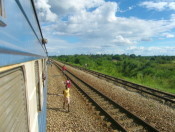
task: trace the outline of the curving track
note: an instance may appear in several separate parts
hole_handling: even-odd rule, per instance
[[[96,108],[105,120],[110,122],[109,123],[113,128],[122,131],[144,132],[149,131],[155,132],[158,131],[158,130],[135,115],[128,111],[124,108],[104,95],[94,88],[85,82],[68,71],[66,75],[67,76],[72,80],[74,84],[86,97],[86,98],[94,104]],[[57,63],[54,64],[60,67]]]

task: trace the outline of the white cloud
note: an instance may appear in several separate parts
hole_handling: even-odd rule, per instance
[[[168,7],[173,10],[175,10],[175,2],[170,2],[172,3],[169,3]]]
[[[174,34],[168,33],[164,33],[161,35],[167,38],[174,38],[175,36]]]
[[[172,34],[165,34],[174,28],[175,28],[175,15],[172,14],[170,20],[143,20],[138,18],[132,17],[128,18],[116,16],[119,11],[120,11],[117,2],[106,2],[103,0],[54,0],[50,1],[46,0],[37,0],[37,7],[42,17],[43,22],[47,22],[43,26],[43,32],[45,37],[48,38],[49,42],[47,47],[49,52],[52,54],[65,54],[88,53],[103,53],[101,52],[108,53],[122,53],[128,51],[124,47],[134,46],[141,41],[152,41],[152,37],[172,37]],[[61,40],[60,36],[64,38],[66,36],[73,36],[79,38],[80,41],[73,44],[65,39]],[[159,3],[159,7],[156,8],[156,5],[152,4],[154,6],[149,8],[155,8],[161,10],[163,10],[167,2],[164,2],[164,4]],[[172,2],[171,4],[171,8],[174,8]],[[51,21],[54,22],[51,24],[47,24]],[[145,4],[141,6],[146,6]],[[52,14],[49,16],[47,15]]]
[[[137,6],[130,6],[126,9],[124,10],[119,9],[119,12],[123,12],[121,13],[126,12],[132,10]]]
[[[154,10],[161,11],[169,9],[171,10],[175,10],[175,2],[171,2],[165,1],[161,2],[160,0],[160,2],[146,1],[141,3],[140,2],[140,6],[146,7],[146,8]]]
[[[135,6],[132,6],[128,7],[128,10],[132,10],[134,7]]]
[[[35,5],[39,12],[39,17],[43,20],[53,22],[55,22],[57,18],[57,15],[50,10],[51,6],[51,5],[48,4],[48,0],[36,0]]]
[[[132,43],[129,39],[122,37],[124,36],[118,35],[120,36],[116,36],[115,39],[112,40],[112,42],[117,43],[132,44],[133,42]]]
[[[92,8],[100,7],[99,6],[104,4],[105,3],[104,0],[50,0],[49,3],[52,7],[52,10],[55,12],[57,12],[57,14],[60,18],[61,17],[65,15],[71,15],[79,12],[80,11]]]
[[[143,55],[147,56],[160,55],[174,55],[175,49],[175,47],[162,47],[164,48],[160,47],[154,47],[156,46],[150,47],[144,47],[140,46],[142,47],[132,46],[130,48],[129,46],[126,50],[126,52],[128,52],[130,54]]]
[[[171,20],[174,21],[175,21],[175,14],[171,14]]]
[[[103,7],[103,9],[99,9],[93,12],[87,12],[83,11],[78,14],[74,16],[69,17],[69,18],[68,22],[58,21],[56,24],[48,26],[45,27],[45,31],[55,35],[55,34],[62,35],[74,35],[80,37],[84,40],[87,40],[92,43],[92,41],[97,42],[96,44],[101,43],[107,43],[112,42],[116,44],[135,44],[135,43],[140,41],[151,40],[151,36],[156,36],[162,33],[175,27],[175,23],[174,25],[173,22],[163,20],[157,21],[149,21],[143,20],[136,18],[129,18],[115,17],[114,15],[115,11],[108,11],[109,13],[104,14],[102,10],[107,7]]]

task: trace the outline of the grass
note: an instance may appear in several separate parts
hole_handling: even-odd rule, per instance
[[[106,72],[100,70],[90,69],[91,70],[102,73],[108,75],[118,78],[134,83],[138,84],[152,88],[162,91],[169,93],[175,94],[175,89],[172,89],[168,88],[165,86],[159,83],[158,81],[153,79],[154,78],[146,78],[142,79],[130,78],[125,77],[120,74],[117,76],[110,74]]]
[[[133,78],[125,77],[120,73],[106,71],[102,68],[104,67],[96,67],[99,69],[89,68],[88,69],[98,72],[108,75],[118,78],[124,79],[124,80],[138,84],[152,88],[157,89],[161,91],[162,91],[175,94],[175,89],[171,88],[168,88],[169,85],[167,80],[164,79],[164,80],[148,76],[147,76],[143,78]],[[172,65],[168,64],[162,64],[159,66],[163,68],[167,68],[171,69],[174,68],[174,63],[173,65],[171,64]],[[74,64],[72,65],[83,67],[79,64],[70,63],[70,64]]]

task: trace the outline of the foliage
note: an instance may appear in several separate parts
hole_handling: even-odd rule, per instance
[[[76,65],[84,67],[93,70],[106,74],[116,77],[120,78],[133,82],[141,84],[147,86],[159,89],[165,91],[173,93],[175,93],[175,56],[137,56],[133,54],[129,55],[107,55],[103,54],[105,55],[70,55],[64,56],[66,55],[51,57],[54,59]]]

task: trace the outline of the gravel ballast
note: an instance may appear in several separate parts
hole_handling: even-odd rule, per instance
[[[67,66],[67,69],[71,71],[72,73],[76,75],[80,78],[88,83],[89,83],[94,87],[96,88],[127,109],[133,113],[146,121],[156,127],[159,131],[165,132],[175,132],[175,110],[152,99],[144,97],[137,93],[126,90],[125,89],[115,85],[114,84],[98,78],[94,76],[84,72],[71,67]]]
[[[87,105],[81,95],[77,92],[76,88],[72,87],[71,87],[70,91],[71,99],[70,108],[70,112],[67,112],[67,108],[63,110],[63,98],[62,93],[65,88],[64,84],[65,78],[59,70],[54,66],[49,66],[48,69],[48,75],[49,79],[48,86],[47,109],[47,132],[108,132],[112,130],[109,128],[98,118],[100,116],[95,115],[91,108]]]

